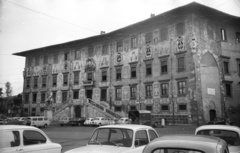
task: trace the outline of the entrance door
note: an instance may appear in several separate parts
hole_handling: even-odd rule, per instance
[[[86,89],[86,97],[90,99],[92,99],[92,89]]]
[[[211,110],[209,111],[210,117],[210,121],[213,121],[216,117],[216,110]]]
[[[80,106],[76,106],[75,109],[75,117],[81,117],[81,107]]]

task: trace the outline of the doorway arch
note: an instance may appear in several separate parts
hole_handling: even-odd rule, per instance
[[[75,109],[75,117],[81,117],[81,107],[80,106],[76,106]]]

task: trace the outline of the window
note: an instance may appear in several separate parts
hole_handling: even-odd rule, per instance
[[[185,59],[184,55],[180,55],[182,56],[177,56],[177,71],[179,72],[183,72],[185,69]]]
[[[231,82],[226,82],[225,85],[225,96],[228,97],[232,97],[232,91]]]
[[[102,71],[102,82],[106,82],[107,80],[107,70],[105,69],[103,70]]]
[[[108,45],[103,45],[102,54],[103,55],[108,55]]]
[[[57,53],[53,55],[54,60],[54,64],[57,64],[58,62],[58,54]]]
[[[93,47],[89,47],[88,50],[88,57],[93,57],[94,52],[94,48]]]
[[[37,99],[37,93],[33,93],[33,103],[36,103]]]
[[[176,26],[177,37],[178,36],[182,36],[184,33],[184,22],[180,22],[182,23],[178,23]]]
[[[102,88],[101,91],[101,101],[107,101],[107,89],[106,88]]]
[[[87,74],[87,79],[88,81],[92,81],[93,79],[92,73],[90,72],[88,73]]]
[[[186,95],[186,81],[179,81],[177,82],[178,90],[178,95],[182,96],[180,95]]]
[[[130,109],[131,111],[136,110],[136,106],[130,106]]]
[[[137,75],[136,66],[131,66],[131,78],[133,79],[137,77]]]
[[[140,130],[136,132],[135,141],[134,145],[135,143],[135,147],[137,147],[145,145],[149,143],[148,138],[148,136],[146,130]]]
[[[115,106],[115,112],[121,112],[122,111],[121,106]]]
[[[26,88],[30,88],[30,79],[32,78],[29,77],[27,78],[26,79]]]
[[[40,112],[43,113],[44,113],[44,108],[40,108]]]
[[[45,98],[46,94],[47,93],[43,92],[41,94],[41,102],[44,103],[45,103]]]
[[[20,136],[19,131],[4,131],[6,130],[0,132],[0,148],[4,150],[4,148],[6,148],[15,147],[20,145]]]
[[[74,85],[79,85],[79,72],[74,72]]]
[[[160,37],[161,41],[164,41],[168,39],[168,29],[166,28],[164,28],[160,30]]]
[[[155,131],[151,130],[149,130],[149,134],[150,140],[151,141],[157,138],[158,138],[158,136]]]
[[[25,94],[25,103],[27,104],[29,101],[29,94]]]
[[[236,32],[236,42],[239,43],[240,43],[240,32]]]
[[[168,111],[169,110],[169,106],[167,105],[161,105],[161,110],[164,111]]]
[[[48,56],[45,56],[43,57],[44,61],[43,60],[44,65],[47,64],[48,64]]]
[[[168,92],[169,84],[167,83],[161,83],[161,96],[164,97],[168,97]]]
[[[52,95],[53,101],[54,104],[56,101],[56,91],[55,91],[51,93],[54,95]]]
[[[76,59],[81,59],[81,51],[79,50],[77,51],[75,51],[75,59],[78,60]]]
[[[74,90],[73,93],[73,99],[78,99],[79,97],[79,91],[78,90]]]
[[[152,74],[152,63],[146,63],[146,76],[151,76]]]
[[[137,48],[137,37],[133,37],[132,39],[131,37],[131,48],[133,49]]]
[[[131,98],[130,96],[131,99],[136,99],[137,95],[136,96],[137,92],[137,86],[135,85],[131,86],[130,87],[130,94]]]
[[[145,86],[146,90],[146,98],[152,98],[152,84],[148,84]]]
[[[68,94],[67,91],[62,91],[62,102],[66,102],[68,98],[68,96],[67,98]]]
[[[122,41],[118,41],[117,44],[117,52],[122,52],[123,50],[123,42]]]
[[[152,106],[148,106],[150,105],[146,106],[146,110],[151,111],[152,111]]]
[[[240,77],[240,59],[237,59],[237,64],[238,74]]]
[[[34,88],[37,88],[38,86],[38,77],[34,77]]]
[[[178,107],[179,111],[186,111],[187,109],[187,105],[185,104],[179,104]]]
[[[64,55],[64,59],[65,61],[69,60],[69,52],[65,52]]]
[[[35,66],[39,66],[39,56],[36,56],[35,59]]]
[[[160,61],[161,65],[161,74],[167,74],[168,72],[168,67],[167,60],[162,60],[164,61]]]
[[[116,89],[116,100],[121,100],[122,96],[122,91],[121,87],[116,87],[115,91]]]
[[[57,74],[54,74],[52,77],[52,86],[55,87],[57,86]]]
[[[35,116],[36,112],[36,108],[32,108],[31,116]]]
[[[220,29],[221,36],[221,40],[224,41],[228,40],[227,39],[226,34],[226,30],[224,29]]]
[[[116,80],[121,80],[121,76],[122,72],[120,71],[122,71],[122,67],[116,67]]]
[[[68,73],[64,73],[63,76],[63,86],[67,86],[68,84]]]
[[[47,140],[40,132],[36,131],[28,130],[24,130],[23,133],[24,140],[23,141],[24,145],[30,145],[41,144],[46,143]]]
[[[47,83],[47,76],[42,76],[42,88],[45,88]]]
[[[152,43],[151,42],[153,38],[153,36],[152,32],[150,32],[146,34],[145,37],[146,44]]]
[[[224,74],[229,74],[229,61],[223,61],[223,64]]]

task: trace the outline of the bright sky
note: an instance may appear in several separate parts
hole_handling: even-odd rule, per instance
[[[193,1],[193,0],[0,0],[0,88],[3,88],[5,93],[5,84],[8,80],[12,85],[14,95],[21,93],[23,89],[23,72],[26,58],[12,55],[11,54],[32,49],[51,45],[88,37],[100,34],[100,31],[104,31],[107,33],[115,30],[146,19],[149,18],[151,13],[157,15],[161,13],[186,4]],[[195,0],[197,2],[236,16],[240,16],[240,0]]]

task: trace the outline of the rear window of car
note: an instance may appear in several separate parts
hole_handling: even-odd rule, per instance
[[[153,150],[155,151],[151,153],[204,153],[202,151],[191,149],[176,148],[159,148],[155,150]]]
[[[226,141],[229,145],[234,146],[239,146],[240,144],[240,138],[237,132],[228,130],[216,130],[210,129],[208,130],[202,130],[197,132],[197,135],[206,135],[218,137]]]
[[[41,144],[46,143],[47,139],[46,140],[45,136],[43,136],[40,132],[31,130],[25,130],[23,133],[23,139],[24,145],[30,145]]]
[[[0,134],[0,148],[5,148],[16,147],[20,145],[20,136],[19,131],[1,131]]]

